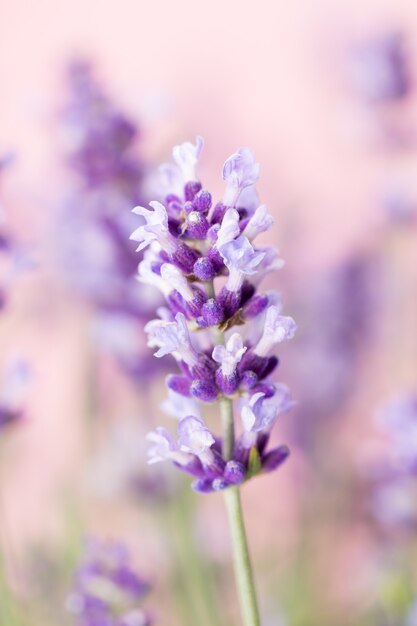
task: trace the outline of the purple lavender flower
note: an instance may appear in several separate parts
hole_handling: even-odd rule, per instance
[[[409,392],[395,398],[380,411],[377,417],[377,423],[382,432],[387,438],[387,452],[372,469],[372,497],[373,513],[380,523],[388,527],[410,527],[414,529],[417,525],[417,516],[415,504],[417,495],[417,393]]]
[[[385,189],[380,199],[380,204],[385,218],[386,218],[388,227],[397,226],[404,227],[415,226],[417,222],[417,203],[413,193],[405,188],[395,185]]]
[[[241,148],[226,160],[223,169],[223,178],[227,184],[224,200],[225,206],[229,205],[234,206],[243,190],[256,184],[259,177],[259,165],[255,160],[253,153],[247,148]]]
[[[228,340],[225,346],[220,344],[215,346],[213,350],[212,357],[220,366],[216,373],[216,382],[222,392],[229,395],[234,393],[237,389],[239,384],[239,375],[237,367],[247,349],[243,344],[243,340],[239,333],[234,333]]]
[[[250,149],[240,149],[226,161],[223,169],[226,191],[223,200],[214,205],[212,196],[197,179],[196,167],[204,144],[199,136],[195,144],[187,143],[173,149],[174,164],[163,167],[165,198],[150,203],[151,208],[135,207],[132,211],[144,219],[131,236],[138,244],[138,250],[147,249],[138,269],[140,281],[159,290],[166,299],[167,306],[159,310],[159,317],[146,325],[149,347],[156,348],[155,357],[174,356],[179,372],[169,376],[167,382],[171,400],[168,411],[179,419],[177,438],[166,429],[158,428],[147,436],[150,442],[149,463],[171,460],[179,469],[194,476],[193,489],[202,492],[216,491],[241,483],[255,475],[274,470],[288,457],[287,446],[268,448],[272,427],[279,414],[286,412],[292,404],[289,391],[285,386],[272,384],[270,376],[278,365],[275,349],[280,342],[293,337],[296,327],[294,320],[281,314],[281,304],[277,294],[258,292],[259,285],[267,273],[282,266],[273,247],[260,248],[256,244],[256,237],[273,225],[265,205],[257,205],[254,187],[259,175],[259,167]],[[218,401],[235,402],[241,406],[240,434],[236,437],[230,453],[226,453],[224,441],[212,432],[196,407],[196,402],[213,404]]]
[[[121,112],[105,94],[95,79],[90,64],[77,60],[70,65],[67,75],[68,80],[69,102],[60,115],[61,128],[67,163],[76,174],[73,191],[63,208],[61,218],[64,223],[65,238],[60,241],[62,263],[70,283],[82,293],[101,310],[128,312],[133,315],[143,315],[147,305],[140,299],[134,279],[137,266],[137,258],[133,247],[126,246],[126,238],[131,231],[133,224],[129,209],[142,198],[142,183],[144,167],[134,150],[138,132],[134,123]]]
[[[394,398],[380,413],[378,417],[378,422],[383,432],[385,432],[390,439],[391,445],[391,451],[397,465],[409,470],[417,473],[417,393],[410,392]]]
[[[102,542],[95,540],[90,540],[87,545],[84,557],[76,572],[74,588],[67,600],[67,608],[74,616],[78,626],[149,626],[151,622],[150,616],[140,606],[144,597],[149,590],[149,584],[142,579],[135,571],[131,565],[129,553],[124,545],[118,543]]]
[[[288,348],[287,355],[287,365],[299,402],[296,419],[292,421],[298,442],[302,444],[307,454],[314,454],[324,437],[324,431],[328,429],[330,420],[337,417],[350,399],[358,381],[359,364],[364,348],[370,344],[374,335],[372,320],[375,314],[378,277],[375,259],[367,255],[359,254],[347,259],[326,271],[311,275],[307,281],[304,275],[293,279],[289,287],[291,303],[301,321],[302,333],[298,336],[297,349]]]
[[[84,61],[71,62],[67,72],[68,101],[59,118],[64,146],[65,161],[74,176],[72,186],[59,214],[61,236],[56,254],[67,284],[91,305],[97,318],[98,339],[103,340],[107,349],[112,350],[112,341],[115,340],[113,354],[124,370],[136,380],[159,369],[146,358],[148,353],[138,339],[141,335],[141,323],[149,319],[159,302],[157,293],[144,286],[139,289],[136,279],[138,260],[134,244],[125,244],[137,220],[130,212],[131,206],[143,200],[144,165],[136,150],[136,142],[140,134],[135,123],[109,98],[95,78],[92,67]],[[124,330],[130,338],[136,325],[136,339],[122,352],[120,348],[128,343],[122,336]]]
[[[360,96],[365,100],[372,103],[389,103],[401,100],[408,96],[412,88],[411,75],[406,52],[403,33],[394,31],[382,34],[371,39],[357,44],[352,51],[350,62],[350,71],[352,84]]]

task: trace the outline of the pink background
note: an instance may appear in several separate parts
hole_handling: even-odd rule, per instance
[[[260,196],[277,218],[274,235],[289,266],[297,255],[297,270],[308,273],[373,241],[380,219],[375,201],[391,177],[408,182],[415,178],[416,154],[391,158],[368,143],[368,115],[348,92],[343,73],[343,58],[350,41],[399,24],[416,47],[417,11],[415,0],[300,0],[282,1],[214,0],[205,3],[188,0],[167,1],[97,0],[63,2],[48,0],[33,2],[3,0],[0,23],[0,151],[11,149],[17,158],[4,183],[5,196],[12,213],[11,218],[27,241],[42,232],[47,211],[59,193],[59,176],[50,122],[62,96],[60,78],[65,61],[77,52],[97,60],[100,75],[130,112],[142,120],[143,138],[142,150],[154,163],[167,158],[171,144],[202,134],[207,141],[200,173],[208,189],[220,191],[220,169],[225,158],[239,146],[251,146],[261,166]],[[44,313],[40,292],[49,282],[44,278],[27,278],[15,297],[18,313],[14,323],[13,344],[35,360],[35,381],[27,427],[14,432],[5,455],[10,476],[5,495],[10,525],[16,542],[37,537],[58,526],[51,502],[57,503],[57,485],[72,485],[74,467],[83,453],[81,426],[88,360],[83,341],[87,332],[82,310],[64,305],[53,322]],[[258,502],[256,511],[260,540],[272,533],[277,520],[268,516],[268,504],[260,505],[251,486],[246,493],[249,501]],[[416,103],[406,109],[408,119],[417,126]],[[280,514],[282,523],[291,522],[291,504]],[[304,470],[296,460],[289,472],[296,477]],[[277,478],[280,490],[285,494],[285,479]],[[253,506],[248,525],[254,524],[255,511]],[[157,389],[154,403],[163,392]],[[355,550],[348,557],[355,560]]]

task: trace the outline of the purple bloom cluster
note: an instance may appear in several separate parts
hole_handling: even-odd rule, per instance
[[[404,37],[401,32],[394,31],[383,34],[356,45],[352,52],[350,68],[352,83],[359,95],[367,102],[378,104],[397,102],[408,96],[412,88],[412,79],[405,47]]]
[[[193,487],[199,491],[206,492],[241,483],[252,475],[275,469],[289,454],[285,445],[269,451],[267,447],[271,429],[278,416],[292,405],[288,389],[283,385],[272,385],[270,376],[278,365],[278,359],[274,352],[276,345],[294,335],[296,326],[292,318],[282,316],[279,294],[258,292],[258,285],[266,274],[282,265],[275,247],[255,245],[258,235],[271,227],[273,220],[264,205],[258,205],[255,187],[259,174],[259,166],[249,148],[241,148],[224,163],[223,172],[226,188],[222,201],[214,203],[210,192],[203,188],[197,177],[196,167],[204,144],[199,136],[195,144],[185,143],[173,149],[174,164],[162,167],[165,184],[163,202],[152,201],[149,209],[139,206],[132,210],[144,220],[130,237],[139,244],[138,251],[146,250],[138,269],[140,282],[159,288],[168,305],[158,310],[159,318],[147,323],[148,345],[156,349],[155,356],[173,355],[180,371],[168,377],[167,383],[175,409],[170,412],[180,418],[177,440],[162,428],[148,435],[151,442],[150,463],[170,459],[182,470],[195,476]],[[240,403],[242,432],[236,440],[231,458],[225,458],[221,439],[214,436],[193,408],[196,401],[212,404],[227,397]]]
[[[67,76],[70,93],[70,101],[62,113],[63,132],[65,132],[67,147],[67,159],[70,165],[79,175],[86,187],[95,188],[102,185],[117,184],[130,196],[139,195],[138,183],[142,180],[143,166],[131,152],[132,145],[138,134],[137,127],[106,95],[96,80],[91,66],[87,61],[75,60],[68,67]]]
[[[379,521],[388,526],[410,526],[414,528],[417,526],[417,515],[415,503],[417,496],[417,393],[411,392],[399,396],[391,401],[378,416],[378,421],[383,433],[388,437],[389,450],[375,472],[376,481],[374,485],[373,502],[374,511]]]
[[[95,80],[90,65],[75,61],[68,69],[69,102],[61,115],[60,122],[67,162],[77,175],[73,192],[65,204],[61,218],[65,224],[65,238],[61,243],[60,252],[69,282],[89,299],[99,310],[126,313],[137,316],[143,314],[145,305],[138,294],[134,278],[137,266],[137,258],[133,246],[126,246],[125,241],[132,228],[131,205],[140,201],[143,172],[143,167],[133,149],[137,132],[135,127],[103,92]]]
[[[149,626],[151,622],[150,616],[139,605],[149,590],[149,585],[135,571],[132,567],[129,554],[125,546],[118,543],[106,543],[95,540],[89,540],[84,558],[77,570],[73,592],[67,599],[68,610],[75,616],[77,626]]]
[[[91,67],[87,62],[77,61],[68,67],[67,77],[69,97],[67,105],[60,114],[60,127],[67,164],[76,175],[71,191],[59,214],[61,237],[56,253],[67,284],[93,306],[97,316],[98,338],[115,356],[125,370],[134,377],[153,371],[140,344],[140,320],[148,320],[158,303],[146,289],[138,290],[136,278],[138,260],[134,244],[126,246],[126,242],[135,224],[130,208],[142,200],[144,166],[136,151],[136,141],[139,134],[136,126],[105,93],[95,78]]]

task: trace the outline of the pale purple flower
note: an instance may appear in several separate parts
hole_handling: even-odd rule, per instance
[[[224,198],[225,205],[230,206],[234,206],[238,199],[241,191],[245,188],[254,185],[257,181],[259,177],[259,165],[256,161],[252,151],[247,148],[241,148],[227,159],[223,168],[223,179],[227,182],[227,187]]]
[[[185,301],[191,301],[194,296],[191,286],[182,272],[176,266],[167,263],[162,265],[160,271],[162,279],[164,280],[166,284],[171,286],[171,290],[176,289],[181,295]]]
[[[377,416],[377,423],[387,437],[387,448],[385,453],[379,458],[371,469],[371,495],[372,511],[379,522],[392,529],[403,527],[408,527],[414,530],[417,526],[417,515],[415,505],[417,494],[417,394],[413,392],[405,393],[391,401]]]
[[[280,307],[273,305],[267,309],[264,325],[264,329],[261,337],[254,349],[255,353],[260,356],[266,356],[276,344],[288,339],[293,338],[297,327],[292,317],[282,316]]]
[[[150,587],[148,583],[138,575],[131,563],[129,552],[123,544],[114,542],[106,542],[90,539],[86,546],[83,558],[75,573],[74,589],[68,597],[66,604],[68,611],[73,614],[77,626],[150,626],[151,622],[150,616],[141,606],[144,598],[148,592]]]
[[[269,432],[278,416],[279,409],[273,400],[271,401],[266,400],[264,393],[259,392],[252,395],[248,404],[243,406],[241,410],[241,417],[244,428],[247,432],[256,432],[265,431]]]
[[[267,274],[280,270],[285,264],[284,260],[280,258],[278,249],[274,246],[265,246],[256,248],[263,252],[264,256],[257,269],[258,269],[257,274],[251,279],[254,284],[257,285],[264,279]]]
[[[232,241],[240,235],[240,231],[239,222],[240,219],[239,214],[236,209],[232,208],[228,208],[225,213],[219,229],[217,232],[217,237],[215,245],[217,249],[219,249],[226,244]]]
[[[257,235],[270,229],[274,221],[272,217],[268,212],[266,205],[260,205],[255,211],[249,220],[247,224],[242,233],[245,236],[251,241],[257,237]]]
[[[380,34],[358,43],[352,49],[349,63],[350,77],[354,88],[363,99],[372,103],[388,103],[398,101],[408,96],[412,88],[412,80],[406,51],[405,40],[402,33],[394,31]]]
[[[0,430],[17,422],[23,417],[25,409],[25,399],[28,389],[30,378],[30,372],[26,363],[20,360],[11,360],[7,367],[0,391]]]
[[[183,178],[184,183],[197,180],[196,169],[200,155],[204,146],[204,141],[201,136],[197,136],[195,145],[188,141],[173,148],[173,158],[180,170]]]
[[[184,361],[189,364],[193,364],[197,361],[197,356],[192,345],[185,317],[182,313],[177,313],[173,322],[168,322],[161,320],[155,320],[151,321],[145,326],[145,330],[148,334],[148,343],[149,347],[158,347],[158,351],[154,354],[158,359],[168,354],[173,354]]]
[[[225,287],[232,292],[236,292],[241,288],[245,275],[251,275],[256,274],[258,266],[263,260],[265,253],[260,251],[255,250],[247,238],[243,236],[239,236],[238,238],[222,246],[219,251],[229,272],[229,276]]]
[[[181,419],[189,415],[194,415],[200,417],[200,408],[197,401],[193,398],[186,397],[168,388],[168,398],[161,403],[161,409],[168,415],[177,419]]]
[[[234,333],[227,341],[226,345],[217,344],[213,350],[212,357],[220,366],[223,375],[229,377],[236,371],[237,365],[241,360],[248,347],[243,345],[243,341],[241,335],[238,333]]]
[[[178,446],[173,436],[165,429],[161,427],[157,427],[155,431],[148,433],[146,438],[152,445],[148,451],[148,461],[150,464],[176,458],[178,454]]]
[[[195,318],[200,316],[203,306],[207,299],[204,293],[191,285],[180,269],[172,264],[166,263],[160,267],[161,278],[165,282],[166,288],[170,290],[170,294],[168,298],[172,306],[175,310],[184,311],[188,317]],[[177,298],[179,293],[180,299]]]
[[[378,417],[378,423],[382,430],[390,437],[392,454],[397,458],[397,463],[407,467],[413,467],[417,470],[417,393],[408,393],[396,397],[381,410]]]
[[[177,165],[170,163],[164,163],[159,166],[154,184],[156,191],[156,195],[163,197],[169,194],[173,194],[176,196],[181,197],[183,193],[184,183],[182,175]]]
[[[238,387],[241,379],[237,367],[246,351],[247,347],[243,345],[243,340],[239,333],[234,333],[228,340],[224,346],[220,344],[215,346],[212,353],[212,359],[221,365],[216,373],[216,382],[221,391],[226,395],[230,395],[234,394]]]
[[[239,205],[246,210],[247,215],[252,215],[256,209],[259,205],[259,197],[256,189],[256,185],[254,184],[246,187],[240,192],[239,197]]]
[[[373,488],[371,499],[372,512],[379,524],[392,530],[400,528],[409,528],[414,530],[417,526],[417,517],[415,504],[417,496],[417,480],[416,476],[408,476],[401,473],[397,474],[395,468],[390,476],[389,468],[385,468],[386,474],[381,479]]]
[[[145,207],[138,206],[132,209],[132,212],[144,218],[145,223],[137,228],[131,235],[130,239],[140,243],[136,251],[144,250],[151,242],[156,240],[165,248],[172,252],[175,248],[175,244],[169,232],[168,225],[168,216],[165,208],[159,201],[153,201],[149,203],[153,210],[146,209]]]
[[[198,456],[207,451],[216,441],[202,419],[192,416],[187,416],[180,420],[178,428],[178,440],[181,450],[192,453]]]
[[[145,252],[142,262],[139,264],[138,269],[137,280],[144,285],[156,288],[167,298],[172,289],[163,278],[155,269],[155,265],[158,265],[158,257],[153,250],[151,245]]]

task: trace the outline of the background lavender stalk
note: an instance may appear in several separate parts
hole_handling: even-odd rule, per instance
[[[102,542],[90,539],[86,547],[84,557],[77,570],[73,590],[67,600],[67,608],[74,616],[76,624],[80,626],[127,626],[131,624],[135,626],[150,626],[152,620],[148,612],[143,609],[141,605],[143,600],[150,588],[149,584],[136,572],[131,563],[130,555],[127,549],[123,544],[112,542]]]
[[[59,128],[62,139],[65,163],[71,177],[66,196],[58,215],[59,227],[65,235],[61,240],[56,255],[63,278],[74,294],[89,304],[94,315],[94,338],[102,350],[112,355],[124,373],[132,379],[136,386],[158,373],[157,363],[149,358],[145,347],[141,342],[141,324],[150,318],[159,301],[153,299],[145,287],[139,289],[135,280],[138,258],[133,245],[126,246],[126,240],[133,227],[130,209],[133,204],[143,201],[143,184],[146,168],[138,153],[140,131],[137,125],[108,94],[96,78],[93,66],[84,60],[74,60],[68,67],[66,75],[67,91],[67,102],[59,117]]]

